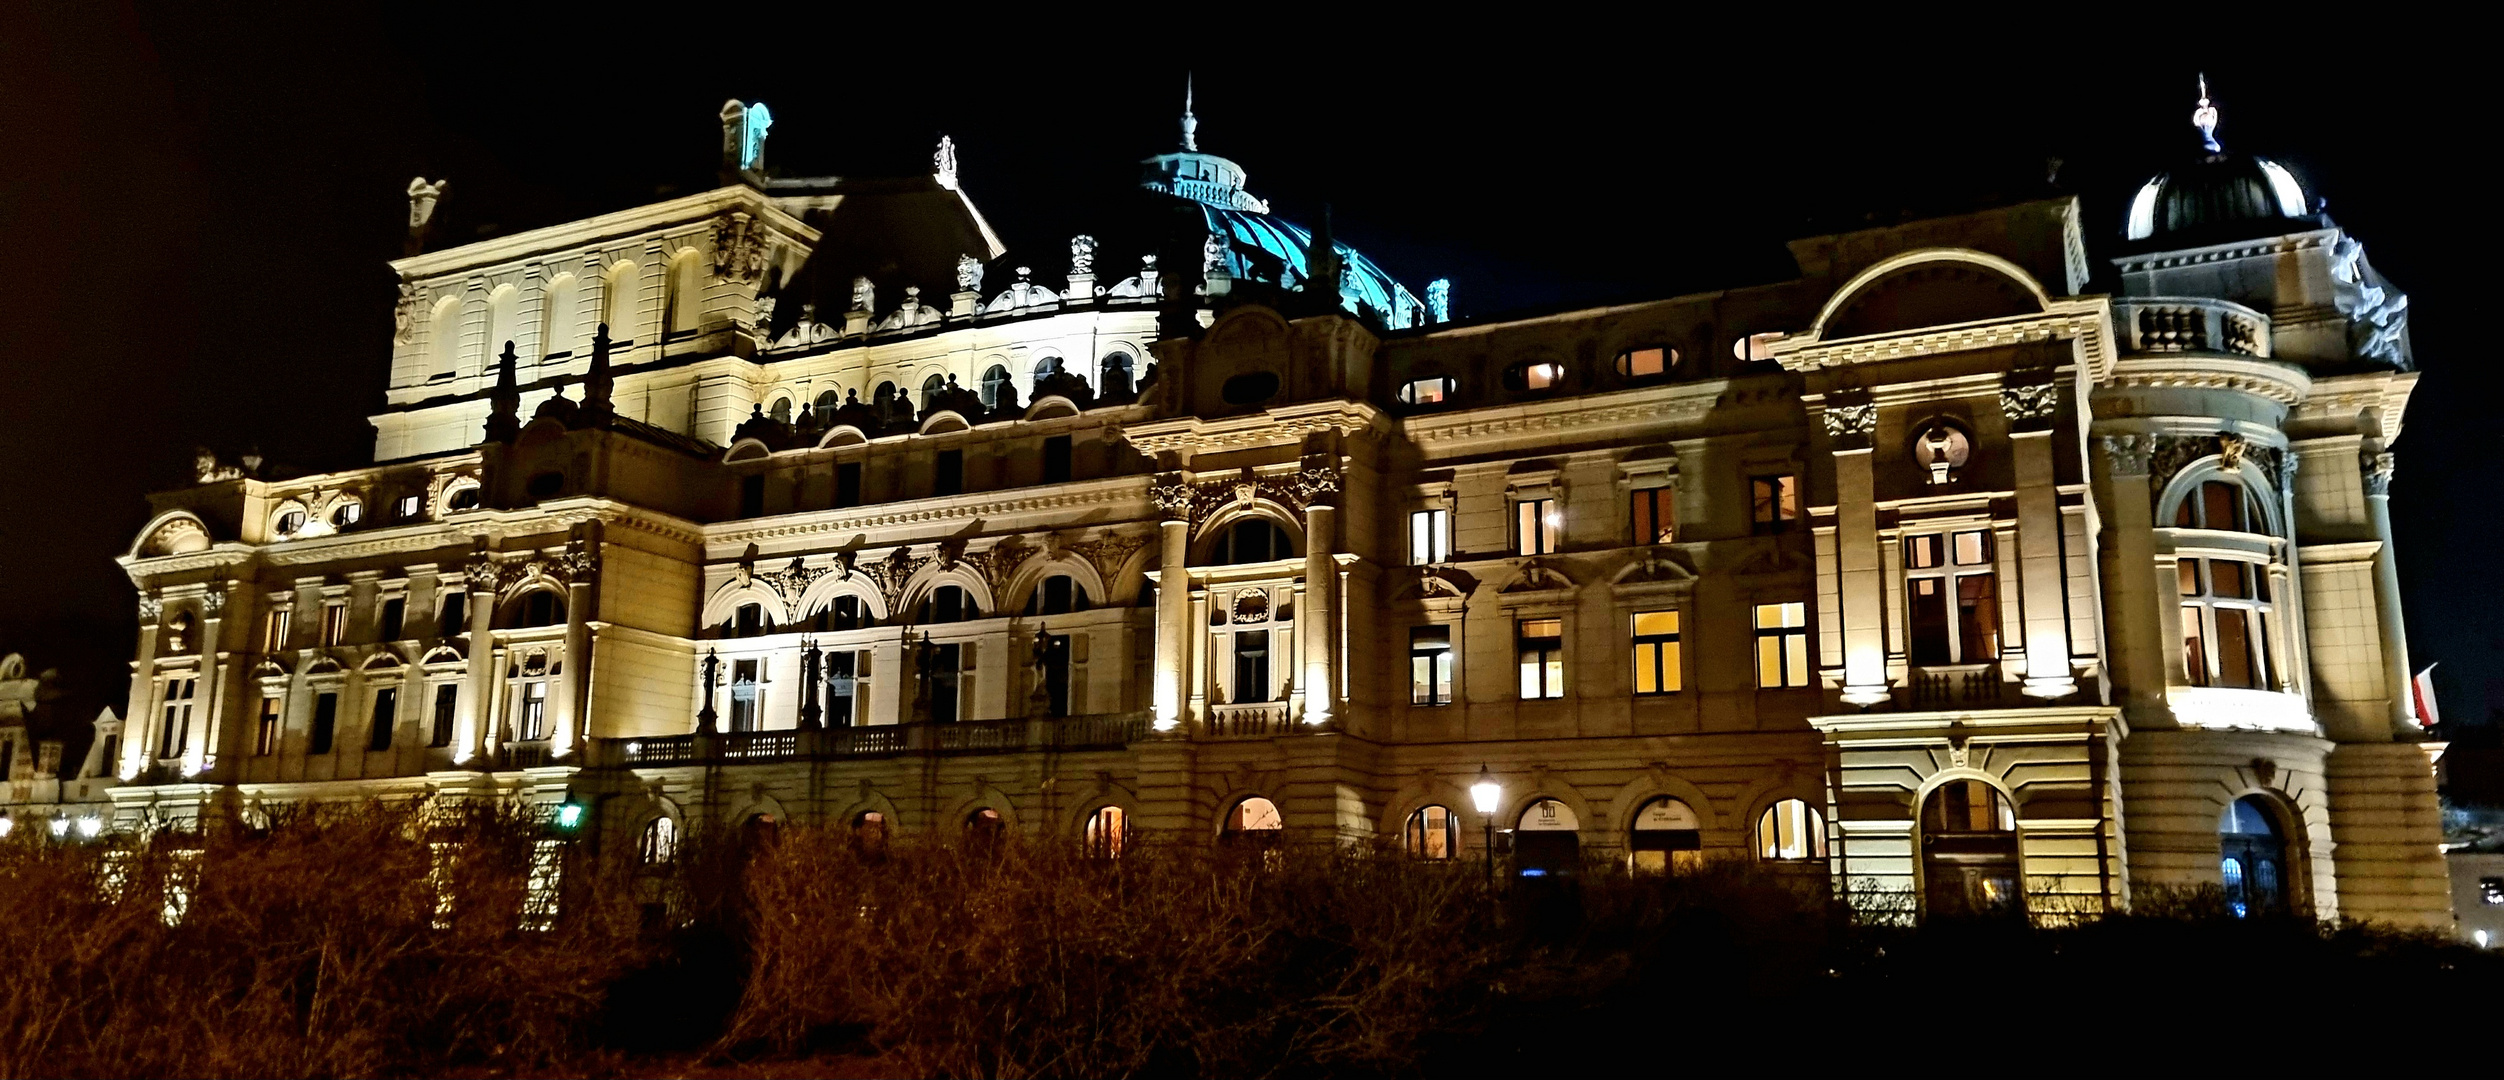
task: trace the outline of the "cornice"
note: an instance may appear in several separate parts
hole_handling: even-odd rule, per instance
[[[1382,411],[1364,401],[1334,400],[1286,406],[1243,416],[1209,419],[1188,416],[1123,426],[1120,434],[1136,449],[1151,456],[1164,452],[1206,452],[1298,442],[1310,434],[1328,431],[1351,434],[1389,429],[1391,423]]]
[[[951,523],[1077,508],[1135,509],[1141,523],[1152,524],[1147,518],[1147,493],[1152,476],[1130,476],[1057,487],[1044,494],[982,500],[954,497],[943,500],[925,500],[925,504],[821,511],[762,520],[750,520],[702,527],[701,540],[710,550],[717,546],[936,523]],[[1115,521],[1088,521],[1086,525],[1114,525]]]
[[[2340,234],[2340,229],[2330,228],[2252,240],[2237,241],[2200,247],[2119,257],[2111,260],[2116,269],[2124,274],[2176,268],[2235,259],[2275,255],[2330,246]]]
[[[2367,409],[2379,410],[2383,431],[2376,433],[2387,442],[2398,439],[2405,412],[2419,378],[2418,372],[2380,371],[2324,377],[2314,380],[2310,394],[2297,410],[2295,419],[2310,421],[2333,421],[2349,419]]]
[[[1398,431],[1414,443],[1426,443],[1544,433],[1619,424],[1692,422],[1705,416],[1737,381],[1722,379],[1500,406],[1411,416],[1398,420]]]
[[[2061,340],[2076,340],[2095,382],[2108,378],[2115,361],[2109,303],[2103,296],[2051,300],[2045,312],[1828,341],[1816,340],[1805,334],[1785,336],[1770,345],[1775,360],[1788,370],[1800,371]]]
[[[404,279],[418,280],[436,278],[568,248],[589,246],[674,225],[698,223],[731,209],[748,213],[801,244],[815,245],[822,236],[818,230],[775,205],[767,195],[745,185],[732,185],[680,198],[391,261],[388,265]]]
[[[2301,367],[2288,363],[2227,354],[2172,353],[2137,357],[2115,362],[2108,386],[2127,387],[2221,389],[2253,394],[2291,407],[2303,402],[2312,390],[2313,381]]]

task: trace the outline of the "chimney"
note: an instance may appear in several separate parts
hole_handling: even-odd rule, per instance
[[[429,183],[423,176],[412,178],[406,190],[409,203],[408,232],[404,247],[404,256],[415,256],[424,250],[426,238],[431,231],[431,223],[437,204],[448,187],[448,179]]]

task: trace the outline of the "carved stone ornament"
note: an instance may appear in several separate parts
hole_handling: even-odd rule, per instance
[[[2208,437],[2190,436],[2158,435],[2152,437],[2149,472],[2152,499],[2159,497],[2172,478],[2193,461],[2216,452],[2214,439]]]
[[[1343,477],[1339,469],[1325,460],[1308,461],[1303,470],[1293,478],[1293,488],[1297,497],[1306,507],[1335,505],[1337,496],[1342,489]]]
[[[142,595],[139,599],[138,613],[142,623],[153,623],[161,618],[164,606],[163,597],[152,595]]]
[[[1071,239],[1069,274],[1074,275],[1093,275],[1097,241],[1093,236],[1082,234]]]
[[[795,604],[812,582],[830,572],[830,568],[822,567],[813,568],[806,566],[802,558],[795,558],[780,570],[756,574],[754,579],[766,583],[784,597],[787,603]]]
[[[855,277],[852,288],[852,312],[869,312],[875,309],[875,287],[868,277]]]
[[[732,212],[715,220],[713,236],[713,264],[718,277],[742,283],[751,283],[761,277],[767,263],[768,239],[765,229],[744,212]]]
[[[1144,536],[1117,534],[1071,545],[1069,550],[1088,559],[1105,582],[1114,581],[1120,569],[1136,551],[1148,544],[1148,538]]]
[[[1823,422],[1829,438],[1865,447],[1875,429],[1877,416],[1875,403],[1867,401],[1851,402],[1829,402],[1823,410]]]
[[[2000,403],[2005,417],[2012,421],[2049,421],[2054,417],[2058,403],[2058,388],[2056,384],[2044,382],[2028,384],[2004,385],[2000,392]]]
[[[565,551],[550,560],[552,575],[573,583],[587,583],[597,578],[599,567],[599,559],[579,541],[569,542]]]
[[[1227,238],[1218,234],[1212,233],[1205,236],[1203,250],[1203,272],[1212,276],[1224,273],[1226,268],[1226,261],[1230,246]]]
[[[2100,443],[2114,476],[2145,476],[2149,474],[2151,449],[2155,440],[2149,436],[2126,434],[2102,436]]]
[[[983,281],[985,267],[982,261],[969,254],[961,254],[956,265],[956,284],[958,291],[969,292],[979,292]]]
[[[2221,460],[2221,469],[2230,472],[2239,470],[2244,459],[2248,443],[2243,437],[2230,433],[2221,433],[2218,437],[2219,453]]]
[[[493,596],[500,593],[505,583],[520,578],[519,567],[509,568],[483,555],[464,565],[464,577],[472,596]]]
[[[2390,482],[2396,463],[2394,454],[2386,450],[2367,450],[2360,453],[2360,465],[2366,492],[2373,496],[2388,496]]]
[[[1184,482],[1179,474],[1167,473],[1158,476],[1152,483],[1149,494],[1151,503],[1168,521],[1191,521],[1193,516],[1194,494],[1192,487]]]
[[[419,290],[412,282],[403,281],[398,285],[399,293],[394,312],[395,333],[393,339],[394,344],[405,345],[412,341],[415,322],[415,313],[419,298]]]
[[[226,605],[227,594],[222,591],[213,589],[204,594],[201,599],[201,612],[204,617],[215,618],[222,614]]]
[[[889,610],[893,611],[900,606],[905,585],[918,572],[935,561],[935,557],[930,555],[915,557],[906,546],[892,549],[886,558],[856,567],[879,588]]]
[[[1972,446],[1970,437],[1956,425],[1943,421],[1932,421],[1914,438],[1911,449],[1916,462],[1926,470],[1928,482],[1934,486],[1951,483],[1970,459]]]

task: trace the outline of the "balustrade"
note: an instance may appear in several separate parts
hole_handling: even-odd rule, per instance
[[[2115,317],[2131,354],[2206,352],[2234,354],[2262,358],[2270,356],[2270,317],[2232,302],[2203,298],[2146,297],[2115,301]]]

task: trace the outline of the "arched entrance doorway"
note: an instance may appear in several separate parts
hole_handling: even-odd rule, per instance
[[[1932,916],[2000,915],[2022,913],[2020,850],[2012,806],[1997,788],[1981,780],[1953,780],[1934,788],[1924,800],[1920,823],[1925,912]]]
[[[2288,908],[2286,844],[2273,812],[2259,796],[2246,796],[2230,804],[2220,818],[2221,880],[2229,910],[2238,918],[2283,911]]]
[[[1687,874],[1701,868],[1700,822],[1693,809],[1681,800],[1664,797],[1651,800],[1638,811],[1633,822],[1630,843],[1632,869],[1637,873]]]
[[[1221,828],[1221,842],[1230,846],[1258,848],[1276,848],[1283,836],[1283,818],[1275,804],[1266,798],[1255,796],[1241,800],[1229,810]]]
[[[1544,798],[1531,803],[1518,819],[1514,843],[1516,875],[1527,878],[1573,876],[1579,869],[1579,821],[1571,808],[1553,798]]]

